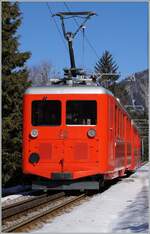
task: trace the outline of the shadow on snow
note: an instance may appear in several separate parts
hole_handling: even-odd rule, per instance
[[[124,231],[129,231],[134,233],[145,232],[143,233],[148,232],[149,225],[148,224],[148,191],[147,187],[143,185],[143,187],[141,191],[137,196],[135,201],[132,204],[128,205],[124,212],[120,213],[120,220],[116,227],[113,228],[113,231],[123,232]],[[131,202],[129,199],[128,202]]]

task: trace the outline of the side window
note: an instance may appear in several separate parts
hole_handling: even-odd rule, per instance
[[[115,136],[119,135],[118,134],[118,119],[117,112],[118,114],[117,107],[117,106],[115,106]]]
[[[121,112],[119,108],[119,135],[121,139],[121,132],[122,128],[121,123]]]
[[[123,117],[123,113],[121,111],[121,137],[123,140],[123,130],[124,126]]]
[[[118,137],[120,137],[120,112],[118,108]]]
[[[127,138],[129,141],[130,137],[130,131],[131,127],[129,118],[127,118],[127,126],[126,130],[127,134]]]
[[[97,123],[97,105],[96,101],[77,100],[73,100],[71,101],[67,101],[66,106],[66,124],[69,125],[96,125]]]
[[[123,140],[125,137],[125,130],[124,132],[125,124],[125,115],[123,113],[123,130],[122,128]]]
[[[32,125],[35,126],[56,126],[61,125],[61,102],[57,100],[43,100],[41,101],[33,101],[32,104]]]

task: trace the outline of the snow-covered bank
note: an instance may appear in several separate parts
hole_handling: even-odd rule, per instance
[[[100,233],[104,232],[107,233],[109,232],[114,233],[118,232],[122,233],[126,232],[131,233],[148,233],[148,196],[149,174],[149,163],[136,170],[138,171],[128,178],[126,178],[114,185],[109,188],[108,190],[101,194],[97,194],[88,201],[83,202],[81,205],[74,207],[70,213],[66,213],[59,216],[48,222],[48,224],[44,224],[43,227],[38,230],[34,231],[34,233],[50,232],[53,233],[68,233],[88,232],[92,233],[95,232]]]
[[[15,203],[15,200],[21,197],[25,194],[27,193],[27,191],[31,189],[31,186],[29,185],[19,185],[15,186],[7,188],[3,189],[5,188],[2,189],[3,195],[4,197],[1,198],[1,201],[4,206],[4,204],[6,205],[10,203],[11,202],[12,204],[13,200]]]

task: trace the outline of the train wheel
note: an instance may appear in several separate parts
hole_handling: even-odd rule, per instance
[[[92,190],[86,190],[85,192],[87,196],[94,196],[92,195],[97,194],[98,190],[94,189]]]
[[[100,176],[99,183],[99,192],[103,192],[105,187],[105,181],[103,175],[101,178]]]

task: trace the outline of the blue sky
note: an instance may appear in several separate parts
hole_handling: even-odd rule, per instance
[[[135,3],[128,2],[124,3],[94,2],[96,3],[88,2],[75,2],[73,3],[67,2],[67,4],[72,11],[95,11],[98,16],[94,16],[87,22],[85,32],[88,39],[96,51],[96,54],[94,52],[85,40],[84,47],[84,58],[83,55],[83,36],[81,32],[74,40],[74,47],[76,60],[76,64],[78,67],[82,66],[89,70],[93,70],[95,65],[98,60],[97,55],[100,57],[105,50],[109,50],[119,66],[119,71],[122,77],[123,78],[132,73],[144,70],[148,67],[148,3],[139,2]],[[26,64],[29,66],[37,65],[44,61],[48,61],[53,64],[54,68],[61,73],[64,67],[69,67],[69,56],[65,46],[58,32],[45,2],[21,2],[20,7],[23,17],[22,24],[19,29],[18,32],[20,36],[20,51],[31,51],[32,55]],[[49,2],[49,6],[53,13],[61,11],[66,11],[66,8],[63,2]],[[75,30],[75,26],[74,21],[69,21],[72,23],[67,25],[69,30]],[[58,25],[61,31],[60,22],[58,18],[56,18]]]

